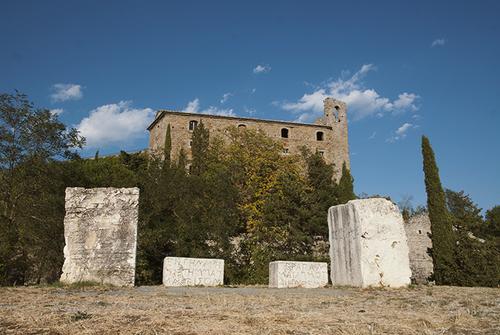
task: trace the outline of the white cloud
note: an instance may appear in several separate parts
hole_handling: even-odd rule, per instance
[[[100,106],[90,112],[88,117],[85,117],[76,127],[82,136],[86,138],[86,143],[87,147],[103,147],[109,144],[114,143],[127,142],[132,139],[140,137],[146,134],[146,128],[154,118],[154,112],[151,108],[137,109],[131,107],[131,102],[127,101],[120,101],[119,103]]]
[[[395,132],[395,135],[391,137],[386,140],[387,142],[392,143],[401,139],[403,139],[407,136],[407,132],[411,129],[414,128],[418,128],[418,126],[410,123],[405,123],[399,127]]]
[[[233,97],[233,94],[228,92],[228,93],[223,94],[222,99],[221,97],[220,103],[223,104],[228,101],[228,100],[232,95]]]
[[[53,85],[51,89],[54,92],[50,95],[52,102],[61,102],[71,100],[77,100],[82,98],[83,94],[82,89],[84,88],[80,85],[74,84],[67,84],[59,83]]]
[[[443,46],[446,42],[447,41],[443,38],[438,38],[440,39],[436,39],[432,42],[431,47],[439,46]]]
[[[55,108],[57,109],[52,109],[50,110],[51,114],[59,116],[57,115],[59,115],[63,113],[64,111],[64,109],[60,108]]]
[[[233,109],[221,109],[213,106],[209,106],[209,107],[203,110],[200,110],[200,105],[199,100],[200,99],[196,98],[194,100],[190,101],[186,107],[181,111],[183,112],[192,113],[196,113],[212,115],[227,116],[236,116],[236,115],[233,111]]]
[[[330,96],[346,102],[352,119],[357,120],[373,115],[382,116],[387,112],[396,113],[407,111],[414,111],[419,110],[415,101],[420,97],[413,93],[401,93],[396,100],[391,101],[391,99],[380,95],[374,88],[364,88],[362,80],[367,74],[375,69],[374,64],[364,64],[361,69],[345,80],[346,72],[338,79],[329,81],[321,86],[316,88],[314,92],[305,94],[296,102],[286,102],[281,104],[282,108],[299,114],[297,121],[304,122],[311,122],[322,115],[323,111],[323,101],[326,97]]]
[[[268,65],[261,65],[259,64],[253,69],[253,73],[256,74],[263,73],[267,73],[271,71],[271,67]]]
[[[399,127],[396,131],[396,134],[400,136],[406,136],[406,132],[413,126],[411,123],[404,123],[403,125]]]
[[[188,104],[182,112],[191,113],[198,113],[199,109],[199,99],[197,98],[194,100],[189,102]]]
[[[371,134],[372,135],[367,138],[370,139],[370,140],[375,138],[377,133],[375,132],[374,132]]]

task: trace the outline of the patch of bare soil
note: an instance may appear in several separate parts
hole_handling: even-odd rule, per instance
[[[239,334],[448,334],[500,334],[500,289],[491,288],[428,287],[424,286],[405,289],[365,289],[343,288],[305,289],[269,289],[261,287],[217,288],[167,288],[156,286],[125,289],[96,287],[75,289],[69,288],[32,287],[20,288],[0,288],[0,334]]]

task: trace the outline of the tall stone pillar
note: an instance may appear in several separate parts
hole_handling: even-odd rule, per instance
[[[138,216],[139,188],[66,188],[66,213],[64,221],[65,231],[64,263],[60,280],[65,283],[72,283],[84,281],[93,281],[104,284],[110,284],[118,286],[134,286],[135,276],[137,228]]]

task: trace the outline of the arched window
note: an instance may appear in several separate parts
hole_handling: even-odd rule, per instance
[[[284,138],[288,138],[289,136],[289,129],[285,128],[282,128],[281,131],[281,137]]]
[[[316,140],[319,141],[323,141],[324,139],[324,133],[322,131],[318,131],[317,133],[316,131]]]
[[[191,131],[195,129],[198,124],[198,121],[194,120],[191,120],[189,123],[189,130]]]
[[[334,115],[334,119],[335,117],[336,121],[340,121],[339,114],[340,108],[339,106],[335,106]]]

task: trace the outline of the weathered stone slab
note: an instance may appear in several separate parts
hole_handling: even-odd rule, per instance
[[[163,285],[172,287],[177,286],[216,286],[223,285],[224,269],[224,260],[220,259],[192,258],[176,257],[167,257],[164,259],[163,270]]]
[[[384,198],[374,198],[370,199],[353,200],[344,205],[334,206],[329,209],[328,215],[331,267],[331,277],[333,285],[342,285],[366,287],[371,286],[381,286],[400,287],[410,284],[411,271],[409,265],[408,245],[403,224],[403,219],[396,205]]]
[[[139,188],[66,188],[66,213],[64,221],[65,231],[64,263],[60,280],[66,283],[73,283],[83,281],[93,281],[120,286],[133,286],[135,278],[136,246],[138,213]]]
[[[432,248],[432,241],[430,237],[430,220],[428,215],[426,212],[414,215],[405,224],[405,229],[408,240],[410,266],[412,273],[412,281],[418,284],[424,284],[429,282],[428,278],[433,274],[433,261],[431,256],[429,255],[428,250]]]
[[[290,288],[294,287],[313,288],[323,287],[328,284],[328,274],[327,263],[321,262],[307,262],[285,261],[275,261],[269,263],[269,287],[274,288]]]

